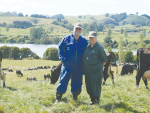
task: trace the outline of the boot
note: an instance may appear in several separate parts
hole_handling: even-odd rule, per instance
[[[54,104],[54,105],[58,103],[59,102],[60,102],[62,95],[62,94],[57,92],[56,95],[56,100]]]
[[[90,101],[89,105],[99,104],[99,98],[91,98],[91,103]]]

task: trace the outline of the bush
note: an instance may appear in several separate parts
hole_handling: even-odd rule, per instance
[[[48,60],[53,60],[58,61],[59,60],[58,53],[58,49],[56,48],[51,47],[53,48],[48,48],[45,52],[43,56],[43,59]]]
[[[123,62],[133,62],[134,60],[133,52],[130,50],[126,50],[128,51],[125,51],[123,58]]]

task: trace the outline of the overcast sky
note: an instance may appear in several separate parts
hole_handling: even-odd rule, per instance
[[[24,16],[25,15],[28,14],[29,16],[32,14],[40,14],[52,16],[52,15],[61,14],[66,15],[64,16],[70,15],[75,16],[80,15],[84,15],[88,14],[93,15],[99,15],[108,13],[111,14],[121,13],[125,12],[128,14],[134,14],[138,11],[139,15],[144,14],[148,14],[150,17],[150,0],[0,0],[0,12],[6,12],[10,11],[11,12],[15,11],[18,13],[22,12]]]

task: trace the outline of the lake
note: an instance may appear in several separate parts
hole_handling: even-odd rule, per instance
[[[13,46],[20,48],[30,48],[30,50],[37,54],[39,57],[43,58],[43,55],[44,53],[47,49],[48,48],[52,47],[57,48],[58,48],[58,45],[54,44],[49,45],[39,44],[2,44],[1,42],[0,47],[2,46],[6,46],[15,47]],[[113,52],[118,52],[118,49],[112,49]],[[133,55],[136,55],[136,51],[133,51],[132,49]]]

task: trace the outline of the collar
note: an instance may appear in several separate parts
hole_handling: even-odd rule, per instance
[[[71,38],[74,38],[75,41],[75,37],[72,35],[74,34],[70,35],[73,37]],[[81,34],[78,39],[79,41],[81,38]]]
[[[90,43],[90,48],[92,49],[96,47],[97,43],[97,41],[92,48]]]

